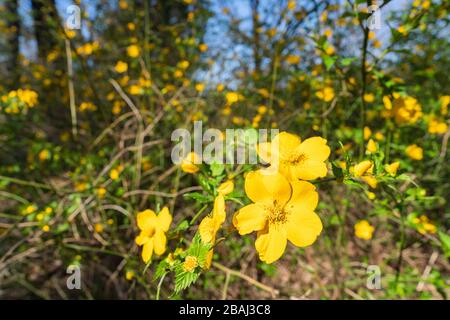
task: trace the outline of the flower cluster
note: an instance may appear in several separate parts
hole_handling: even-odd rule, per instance
[[[308,182],[298,179],[311,180],[319,177],[323,177],[328,173],[325,161],[330,156],[330,149],[327,145],[325,139],[318,137],[309,138],[302,142],[299,136],[281,131],[271,142],[258,145],[258,154],[271,166],[267,169],[249,172],[245,179],[245,192],[253,203],[242,208],[233,216],[233,224],[241,235],[257,232],[255,246],[261,260],[267,263],[271,263],[279,259],[285,251],[287,240],[299,247],[303,247],[311,245],[322,231],[322,224],[320,218],[314,211],[318,203],[318,194],[314,185]]]
[[[17,89],[19,90],[14,90],[0,97],[0,110],[2,110],[8,114],[18,114],[22,112],[26,112],[29,108],[33,108],[37,104],[38,100],[38,96],[37,92],[27,89]]]

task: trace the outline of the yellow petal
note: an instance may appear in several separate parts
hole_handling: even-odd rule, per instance
[[[300,181],[291,181],[292,190],[293,190],[292,196],[286,206],[288,210],[293,211],[301,211],[312,212],[317,207],[318,201],[318,194],[314,185],[308,182],[304,181]]]
[[[157,255],[161,255],[165,252],[166,248],[166,237],[165,233],[161,231],[157,231],[154,236],[153,239],[154,246],[154,250]]]
[[[151,238],[146,233],[142,232],[135,238],[135,243],[140,246],[143,245],[148,242]]]
[[[277,200],[279,205],[283,205],[287,202],[291,195],[291,187],[287,179],[277,172],[273,173],[266,170],[260,170],[254,171],[248,173],[245,179],[245,189],[247,196],[255,203],[261,202],[260,203],[268,202],[273,203],[273,200]]]
[[[199,229],[198,229],[202,242],[207,243],[212,243],[215,236],[216,230],[216,225],[215,220],[211,217],[207,216],[200,222]]]
[[[373,164],[372,161],[368,160],[365,160],[359,163],[354,166],[353,173],[355,177],[359,177],[363,175],[372,168]]]
[[[234,184],[232,180],[228,180],[224,182],[218,187],[217,191],[224,196],[230,193],[234,190]]]
[[[308,160],[318,161],[319,162],[327,160],[331,152],[330,148],[327,144],[327,140],[320,137],[312,137],[303,141],[301,144],[296,150],[299,154],[304,154]]]
[[[309,180],[313,180],[317,178],[325,177],[328,171],[327,166],[324,161],[306,160],[298,164],[299,165],[294,165],[290,167],[293,176],[298,179]]]
[[[298,147],[300,146],[301,142],[301,140],[299,136],[285,132],[280,132],[272,141],[271,150],[273,154],[274,150],[276,152],[282,157],[289,154]]]
[[[219,193],[219,195],[215,198],[213,212],[213,216],[215,220],[216,220],[218,224],[222,224],[225,220],[226,219],[225,202],[224,197],[223,195]]]
[[[153,251],[153,240],[146,242],[143,247],[142,252],[142,258],[145,263],[147,263],[151,259]]]
[[[298,247],[303,247],[308,246],[315,242],[316,239],[322,230],[322,224],[320,219],[318,215],[311,211],[296,210],[291,213],[288,219],[287,226],[287,234],[288,240]]]
[[[213,250],[211,249],[207,254],[204,266],[204,269],[208,270],[210,267],[212,262],[213,254]]]
[[[148,209],[148,210],[143,211],[138,213],[137,218],[137,224],[140,230],[147,230],[153,228],[155,223],[156,215],[154,211]]]
[[[237,230],[238,230],[239,234],[244,235],[252,232],[261,230],[265,227],[267,220],[267,216],[263,206],[256,204],[251,204],[242,208],[234,215],[233,219],[233,223]]]
[[[386,172],[387,172],[392,175],[395,176],[400,165],[400,162],[397,161],[390,164],[386,164],[385,167]]]
[[[361,179],[365,181],[371,188],[375,189],[377,186],[378,182],[375,177],[371,176],[363,176]]]
[[[274,225],[270,225],[268,232],[258,234],[257,239],[255,243],[255,247],[259,254],[260,259],[265,262],[269,264],[277,260],[281,257],[285,250],[287,242],[287,232],[285,227]]]
[[[258,156],[267,164],[271,163],[271,143],[269,142],[265,142],[257,145],[257,148],[256,148]]]
[[[159,230],[166,232],[169,230],[170,225],[172,221],[172,217],[167,207],[163,207],[163,208],[159,213],[157,217],[157,224],[156,228]]]

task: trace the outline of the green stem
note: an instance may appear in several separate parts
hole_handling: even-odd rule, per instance
[[[160,298],[160,292],[163,281],[167,273],[167,272],[162,275],[157,287],[156,298],[156,300],[159,300]]]
[[[192,226],[194,223],[198,218],[206,209],[208,206],[207,204],[203,206],[192,219],[189,224],[189,226]]]

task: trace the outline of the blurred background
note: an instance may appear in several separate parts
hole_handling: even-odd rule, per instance
[[[448,157],[450,85],[449,2],[441,0],[362,1],[244,0],[139,0],[133,1],[1,0],[0,11],[0,299],[149,299],[160,298],[193,299],[447,299],[449,288],[449,225],[450,173]],[[186,173],[170,161],[172,131],[178,128],[192,129],[193,121],[202,121],[205,128],[276,128],[306,137],[319,135],[327,139],[332,151],[329,163],[331,183],[319,183],[320,202],[317,211],[325,227],[316,244],[302,249],[290,245],[282,259],[270,265],[259,262],[252,236],[231,236],[214,249],[214,265],[186,290],[173,295],[173,280],[169,275],[160,283],[153,279],[159,262],[193,236],[198,226],[191,226],[168,242],[168,251],[146,268],[134,239],[138,232],[135,219],[138,211],[168,206],[176,226],[193,217],[206,204],[198,197],[185,195],[202,189],[195,174]],[[379,168],[398,162],[394,169],[370,173],[370,178],[355,181],[342,178],[352,175],[350,167],[370,157]],[[66,285],[69,265],[81,267],[81,290],[69,290]],[[236,196],[244,202],[242,168],[226,167],[226,176],[235,178]],[[380,274],[381,287],[375,289],[368,284],[368,276]],[[239,205],[227,202],[228,225]],[[375,29],[366,24],[377,15]]]

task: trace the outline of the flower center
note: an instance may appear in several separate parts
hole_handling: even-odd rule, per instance
[[[286,223],[289,213],[289,212],[285,207],[280,205],[276,200],[274,200],[272,205],[267,207],[268,216],[268,220],[269,224],[275,224],[277,225]]]
[[[307,159],[305,154],[292,152],[285,160],[286,163],[290,165],[297,165],[303,162]]]

